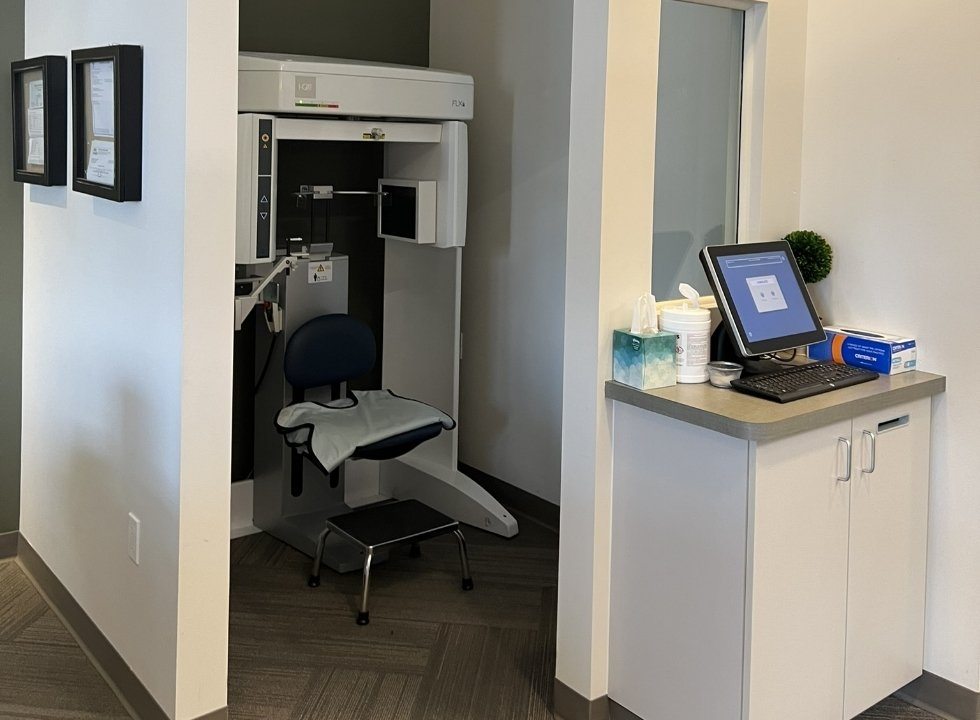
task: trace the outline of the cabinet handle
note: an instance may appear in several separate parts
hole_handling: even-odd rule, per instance
[[[838,439],[838,454],[842,443],[844,447],[846,459],[846,474],[842,476],[839,473],[836,477],[837,481],[847,482],[850,480],[852,471],[851,446],[850,438],[840,437]],[[838,467],[839,465],[839,453],[838,455]]]
[[[870,439],[870,446],[871,458],[870,467],[864,467],[864,447],[862,443],[862,472],[866,474],[870,474],[874,472],[876,467],[876,433],[869,430],[863,430],[863,436]]]

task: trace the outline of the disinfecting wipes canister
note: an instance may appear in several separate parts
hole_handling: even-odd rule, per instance
[[[708,381],[707,365],[710,351],[710,332],[711,324],[709,309],[691,306],[686,303],[681,307],[664,308],[661,312],[661,330],[678,335],[675,357],[678,383],[699,383]]]

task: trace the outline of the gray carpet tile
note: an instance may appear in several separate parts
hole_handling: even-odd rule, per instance
[[[940,720],[937,716],[906,703],[894,697],[889,697],[858,716],[857,720]]]
[[[229,685],[229,712],[234,720],[554,720],[550,708],[554,673],[557,590],[557,538],[553,533],[525,520],[520,535],[508,540],[467,528],[475,591],[466,593],[460,590],[456,546],[449,537],[423,543],[423,556],[415,560],[399,549],[374,571],[370,626],[356,626],[354,618],[360,587],[359,573],[339,575],[325,569],[321,588],[305,587],[310,559],[263,533],[232,541]],[[0,562],[0,720],[121,720],[128,717],[118,700],[14,561]],[[933,716],[892,697],[861,714],[860,720],[937,720]]]
[[[15,561],[0,562],[0,718],[23,720],[111,720],[129,717],[114,694],[28,579]]]
[[[354,621],[361,585],[360,573],[338,574],[324,568],[322,586],[312,590],[305,585],[310,559],[263,533],[232,542],[232,569],[229,707],[232,718],[355,720],[383,718],[415,720],[512,718],[522,720],[553,718],[548,709],[554,669],[557,550],[556,535],[527,522],[518,538],[509,540],[465,527],[475,588],[471,593],[461,591],[457,548],[451,536],[422,543],[422,558],[409,558],[407,548],[397,548],[372,573],[370,626],[357,626]],[[302,690],[290,698],[284,697],[285,677]]]
[[[371,624],[363,628],[353,623],[360,591],[360,573],[338,574],[324,568],[321,588],[306,588],[310,559],[267,535],[255,535],[232,542],[231,645],[229,708],[232,719],[250,720],[554,720],[550,709],[554,674],[557,592],[557,535],[525,520],[517,537],[508,540],[466,527],[475,591],[461,592],[455,542],[449,537],[425,542],[421,559],[408,558],[406,549],[397,549],[372,572]],[[862,720],[933,720],[937,718],[891,697],[860,716]]]

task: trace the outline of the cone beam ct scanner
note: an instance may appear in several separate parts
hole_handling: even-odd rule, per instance
[[[397,459],[348,461],[337,488],[308,461],[297,478],[291,451],[273,426],[277,412],[293,398],[283,375],[283,351],[293,331],[312,317],[337,312],[369,315],[380,344],[380,375],[373,384],[438,407],[459,420],[461,262],[466,233],[467,163],[467,124],[473,113],[473,80],[468,75],[416,67],[259,53],[240,54],[239,83],[236,276],[236,352],[255,353],[254,417],[253,428],[253,525],[312,556],[325,518],[387,498],[414,498],[462,522],[509,538],[518,532],[517,522],[486,490],[458,470],[458,433],[446,432]],[[341,572],[361,568],[361,560],[339,541],[325,550],[324,563]],[[252,345],[237,342],[248,330],[255,336]],[[308,391],[306,400],[329,400]]]

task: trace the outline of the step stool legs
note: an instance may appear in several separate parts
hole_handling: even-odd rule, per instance
[[[330,527],[325,527],[318,537],[317,544],[311,574],[308,580],[308,587],[315,588],[320,585],[320,574],[323,552],[326,539],[330,532]]]
[[[473,590],[474,586],[470,574],[466,544],[465,538],[460,530],[457,529],[452,532],[456,537],[458,543],[462,576],[462,589],[465,591]]]
[[[373,550],[369,547],[365,552],[362,593],[360,609],[356,621],[358,625],[365,625],[369,624],[369,612],[368,607],[371,564],[373,559]]]

